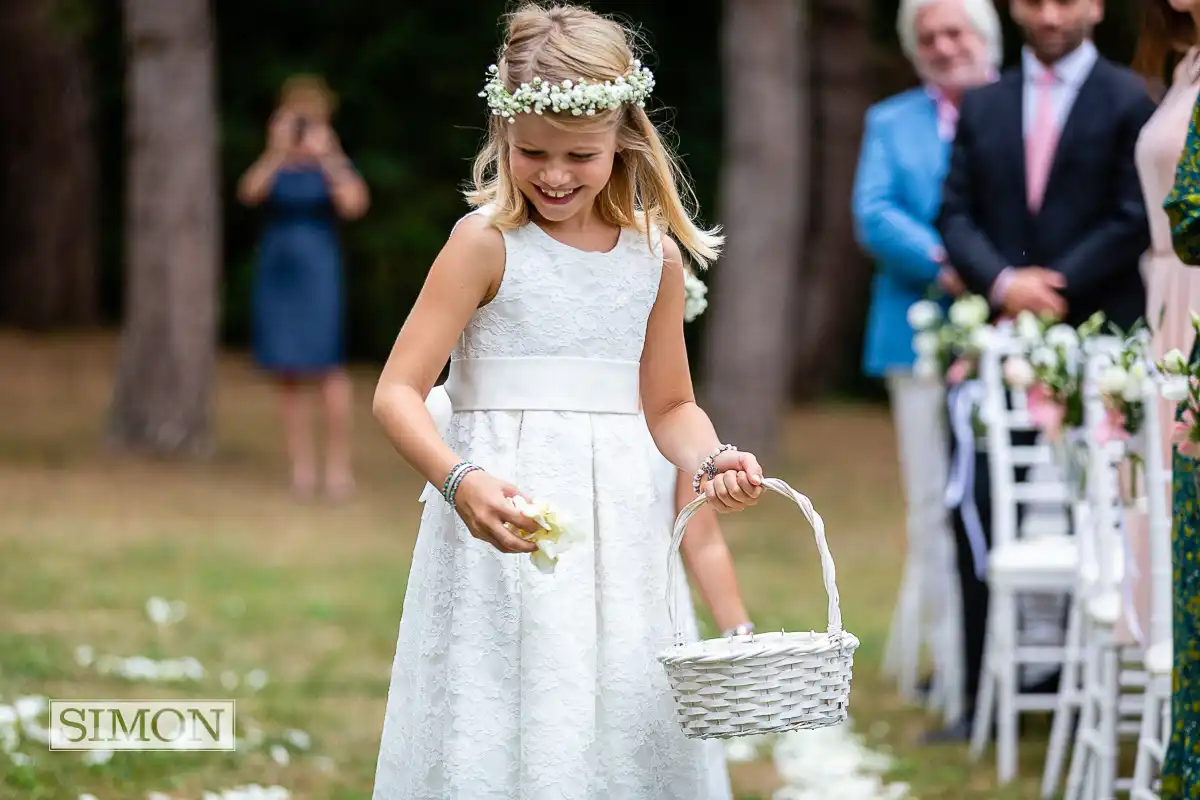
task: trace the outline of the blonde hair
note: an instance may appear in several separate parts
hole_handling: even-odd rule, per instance
[[[279,106],[328,122],[336,110],[338,102],[336,95],[321,76],[310,74],[298,74],[290,77],[284,82],[279,95]]]
[[[543,117],[558,127],[616,125],[618,147],[610,180],[595,200],[599,217],[613,226],[640,228],[652,242],[651,227],[672,235],[702,269],[718,257],[723,241],[719,226],[704,231],[695,221],[696,197],[679,161],[644,110],[631,103],[583,118],[549,113]],[[536,76],[553,83],[585,79],[590,82],[612,81],[631,72],[635,58],[632,32],[618,22],[579,7],[566,4],[542,5],[528,2],[508,16],[507,36],[498,61],[499,75],[509,93]],[[465,196],[473,207],[492,206],[492,223],[502,229],[517,228],[529,222],[528,202],[512,178],[509,159],[507,120],[491,115],[485,141],[473,164],[472,183]]]

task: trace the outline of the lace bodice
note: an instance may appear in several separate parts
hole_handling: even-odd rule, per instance
[[[624,228],[615,247],[607,252],[587,252],[559,242],[531,221],[519,230],[503,232],[507,259],[502,283],[494,299],[473,314],[452,353],[451,359],[542,356],[577,357],[640,361],[648,316],[657,296],[662,274],[662,240],[655,235],[652,247],[642,232]]]

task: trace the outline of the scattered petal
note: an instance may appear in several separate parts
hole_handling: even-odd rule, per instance
[[[284,739],[291,745],[299,750],[309,750],[311,746],[311,738],[307,732],[297,729],[289,729],[284,732]]]
[[[104,749],[97,749],[95,750],[89,750],[84,752],[82,758],[85,764],[92,765],[102,765],[108,763],[113,757],[115,751]]]
[[[230,670],[226,670],[221,673],[220,680],[222,687],[229,691],[235,690],[239,683],[239,677],[236,672]]]
[[[246,684],[254,691],[261,690],[268,683],[268,677],[266,671],[262,669],[253,669],[246,677]]]
[[[290,755],[288,751],[284,746],[276,744],[272,746],[269,751],[271,758],[278,764],[285,767],[290,761]]]
[[[87,668],[93,663],[94,657],[94,652],[92,647],[88,645],[81,645],[75,648],[74,658],[76,662],[80,667]]]

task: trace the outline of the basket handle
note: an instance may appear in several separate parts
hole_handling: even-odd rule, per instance
[[[828,633],[835,634],[842,631],[839,595],[836,584],[835,566],[826,541],[823,519],[815,510],[809,498],[792,489],[787,483],[777,478],[763,478],[762,486],[790,499],[798,506],[813,529],[821,563],[822,576],[828,599]],[[683,642],[684,633],[681,619],[676,615],[677,603],[687,601],[686,597],[680,597],[685,582],[676,580],[676,565],[679,560],[675,557],[679,550],[689,521],[707,500],[706,495],[700,495],[680,511],[673,529],[671,546],[668,555],[667,598],[668,609],[677,644]]]

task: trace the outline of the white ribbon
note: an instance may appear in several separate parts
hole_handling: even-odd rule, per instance
[[[955,439],[955,455],[944,497],[944,506],[949,509],[959,508],[972,554],[976,577],[981,580],[985,578],[987,567],[988,547],[981,520],[974,498],[974,472],[976,455],[973,416],[984,396],[983,383],[977,380],[971,380],[950,388],[947,394],[947,402],[952,432]]]
[[[1123,545],[1125,570],[1122,582],[1122,591],[1128,628],[1137,643],[1144,646],[1144,638],[1137,612],[1134,595],[1134,584],[1140,575],[1134,556],[1131,539],[1126,523],[1125,507],[1123,503],[1118,503],[1119,508],[1117,517],[1119,536]]]

